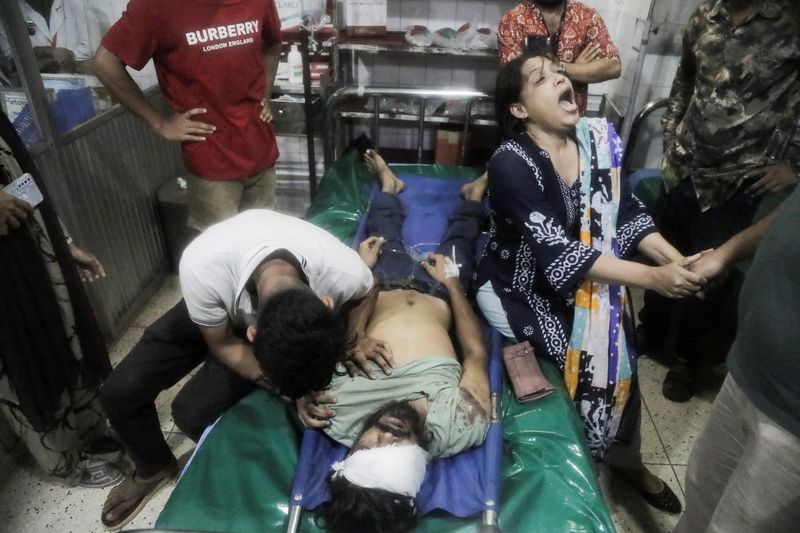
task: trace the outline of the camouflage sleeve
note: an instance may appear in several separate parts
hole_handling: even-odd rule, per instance
[[[673,82],[669,98],[667,110],[661,120],[663,131],[665,137],[673,136],[687,108],[694,91],[695,75],[695,64],[694,45],[697,32],[701,26],[699,9],[692,17],[687,25],[682,41],[682,50],[680,62]]]

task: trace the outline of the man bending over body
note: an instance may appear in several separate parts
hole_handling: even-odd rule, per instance
[[[180,265],[180,282],[184,299],[145,330],[143,337],[105,381],[101,396],[111,424],[134,462],[136,472],[110,492],[102,511],[102,523],[113,531],[127,523],[157,490],[177,473],[177,463],[162,434],[154,402],[159,393],[177,383],[199,365],[203,367],[185,384],[171,406],[176,426],[196,442],[205,428],[233,404],[258,386],[294,398],[328,386],[337,363],[351,346],[344,322],[333,311],[346,303],[361,299],[363,305],[377,295],[369,267],[375,261],[377,250],[362,246],[358,254],[322,229],[299,219],[267,210],[248,210],[208,228],[185,249]]]
[[[395,363],[390,373],[374,372],[375,380],[362,375],[336,375],[329,390],[298,402],[300,416],[307,425],[323,428],[329,436],[352,449],[345,460],[334,465],[329,480],[333,498],[320,512],[326,528],[333,531],[408,531],[416,521],[416,509],[413,502],[422,482],[428,457],[448,457],[483,442],[488,427],[490,406],[487,366],[488,357],[478,321],[465,295],[464,287],[471,278],[475,241],[484,217],[479,201],[484,192],[477,189],[450,214],[448,229],[436,253],[420,264],[410,257],[401,238],[404,210],[397,195],[404,186],[373,150],[364,156],[368,165],[378,174],[383,190],[369,208],[368,235],[382,237],[382,252],[372,270],[380,290],[375,306],[353,319],[359,338],[371,338],[375,350],[390,350]],[[454,265],[444,254],[454,255],[461,268],[457,275],[451,271]],[[460,351],[461,364],[449,333],[452,325]]]

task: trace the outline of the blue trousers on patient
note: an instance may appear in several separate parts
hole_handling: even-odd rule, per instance
[[[426,272],[417,259],[410,254],[402,238],[402,231],[405,218],[405,210],[397,195],[382,192],[371,202],[367,222],[367,236],[382,236],[385,240],[380,257],[372,270],[382,289],[414,289],[439,297],[446,297],[446,290]],[[455,252],[456,262],[461,265],[459,279],[466,290],[472,278],[475,254],[475,243],[485,216],[481,203],[473,201],[465,201],[457,206],[449,216],[447,229],[435,252],[451,257]]]

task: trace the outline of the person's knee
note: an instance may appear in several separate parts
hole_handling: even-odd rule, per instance
[[[177,428],[186,435],[196,442],[205,429],[212,421],[202,420],[198,417],[197,412],[196,405],[179,394],[173,401],[171,405],[172,417]]]
[[[134,373],[126,371],[125,368],[119,368],[114,370],[104,382],[100,391],[100,396],[101,402],[105,409],[109,413],[114,413],[126,410],[144,403],[152,403],[155,398],[148,398],[141,379]]]

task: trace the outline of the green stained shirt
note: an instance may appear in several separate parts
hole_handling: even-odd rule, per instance
[[[393,370],[391,375],[387,376],[375,365],[374,381],[363,376],[335,375],[330,388],[326,391],[338,400],[329,406],[336,411],[336,415],[324,430],[327,435],[350,448],[361,432],[366,418],[389,401],[398,400],[412,401],[424,397],[428,399],[428,410],[425,420],[425,427],[433,439],[428,451],[432,457],[447,457],[482,443],[487,432],[489,421],[486,414],[459,385],[461,366],[455,359],[444,357],[430,357],[416,360]]]
[[[675,145],[664,154],[664,182],[668,191],[687,177],[692,179],[701,208],[705,211],[727,201],[740,186],[748,171],[774,162],[780,158],[787,158],[797,174],[799,169],[794,158],[797,147],[790,142],[796,127],[795,121],[800,113],[800,29],[795,6],[790,7],[785,0],[764,0],[756,13],[735,28],[724,0],[710,0],[700,6],[691,18],[685,31],[681,61],[672,86],[668,108],[662,120],[665,136],[675,135]]]

